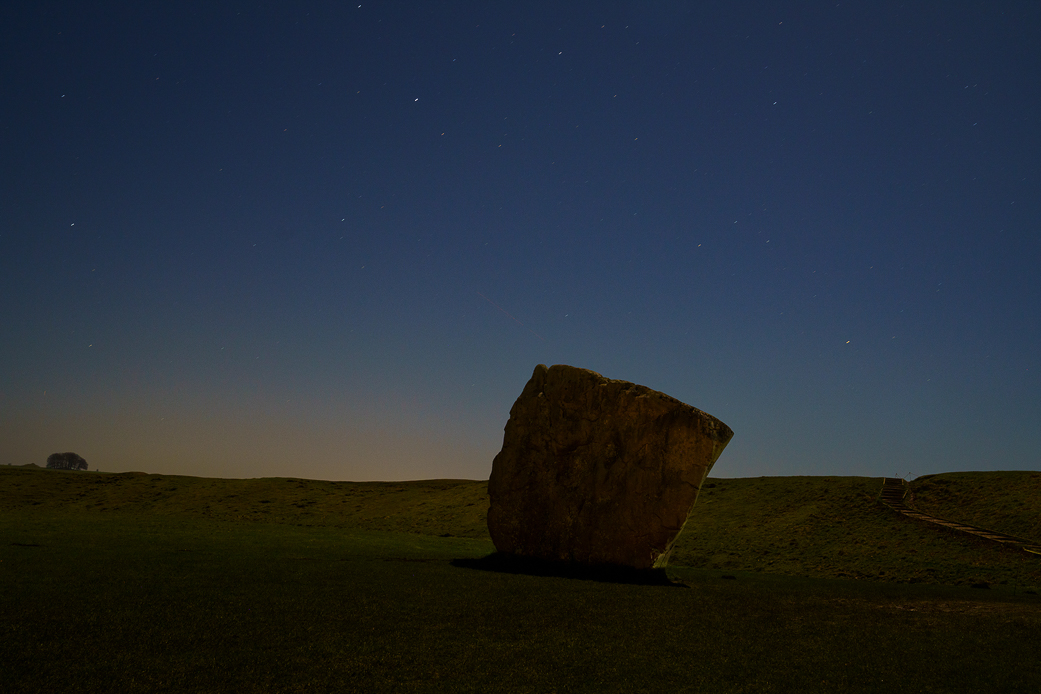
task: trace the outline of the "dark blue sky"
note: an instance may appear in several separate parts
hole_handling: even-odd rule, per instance
[[[5,3],[0,15],[0,462],[43,464],[49,452],[75,450],[99,468],[234,477],[277,475],[333,479],[486,478],[512,404],[537,363],[567,363],[656,388],[718,416],[736,432],[712,474],[723,476],[815,474],[900,475],[967,469],[1038,469],[1041,464],[1041,5],[1035,2],[597,2],[182,2]]]

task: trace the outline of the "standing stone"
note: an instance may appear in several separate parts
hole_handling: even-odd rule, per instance
[[[489,483],[488,527],[497,551],[524,557],[644,569],[664,567],[699,493],[701,484],[734,432],[718,419],[665,394],[630,382],[608,379],[595,372],[566,365],[539,365],[512,408],[505,429],[503,446],[493,462]]]

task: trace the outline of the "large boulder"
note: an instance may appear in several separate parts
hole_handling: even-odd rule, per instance
[[[625,381],[608,379],[593,371],[565,365],[538,366],[509,413],[502,449],[494,459],[488,488],[490,499],[487,524],[497,551],[523,557],[647,569],[664,567],[697,497],[701,484],[734,432],[716,418],[660,392]]]

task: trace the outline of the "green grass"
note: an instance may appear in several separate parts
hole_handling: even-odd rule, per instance
[[[1041,542],[1041,472],[1021,471],[1003,471],[983,474],[970,472],[930,475],[919,478],[911,484],[915,506],[924,512],[1030,540]]]
[[[145,513],[158,517],[178,517],[225,521],[250,521],[312,526],[350,527],[438,535],[447,533],[462,537],[488,537],[485,517],[488,505],[487,482],[463,480],[427,480],[402,483],[376,482],[363,483],[318,481],[294,478],[227,479],[133,473],[88,473],[39,469],[34,467],[0,466],[0,510],[20,508],[111,513]]]
[[[679,556],[702,567],[673,566],[670,570],[688,589],[481,571],[454,566],[451,560],[482,557],[494,549],[480,525],[484,483],[460,481],[360,484],[282,480],[210,480],[182,477],[59,472],[0,467],[0,684],[4,691],[465,692],[902,692],[1039,691],[1041,680],[1035,645],[1041,641],[1041,598],[1011,583],[982,590],[959,586],[821,577],[819,552],[882,529],[913,534],[917,527],[873,501],[881,481],[843,478],[774,478],[708,481]],[[892,539],[872,556],[891,576],[912,549]],[[939,566],[961,581],[964,557]],[[992,557],[983,545],[971,544],[957,552],[976,550],[978,562]],[[725,539],[742,543],[736,559],[723,550]],[[866,550],[852,555],[861,563],[873,555]],[[797,550],[783,541],[788,534],[798,540]]]
[[[768,477],[738,479],[709,479],[703,487],[694,510],[677,545],[673,563],[722,570],[759,571],[801,576],[854,578],[889,581],[968,585],[980,583],[1041,587],[1041,557],[902,516],[877,502],[881,478],[833,477]],[[975,515],[982,523],[1018,528],[1023,524],[997,522],[997,518],[1009,518],[1002,508],[1030,509],[1035,519],[1041,506],[1041,498],[1025,487],[1007,487],[1005,496],[994,495],[988,504],[981,502]],[[993,487],[990,480],[1010,473],[962,473],[966,486]],[[964,513],[952,502],[929,504],[929,513],[954,520]]]

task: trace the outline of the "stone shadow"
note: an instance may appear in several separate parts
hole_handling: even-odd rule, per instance
[[[479,558],[462,558],[450,560],[451,565],[458,568],[503,573],[548,577],[556,577],[612,583],[688,588],[686,583],[669,578],[665,569],[637,569],[623,566],[601,565],[588,565],[564,561],[555,561],[523,557],[501,552],[496,552]]]

